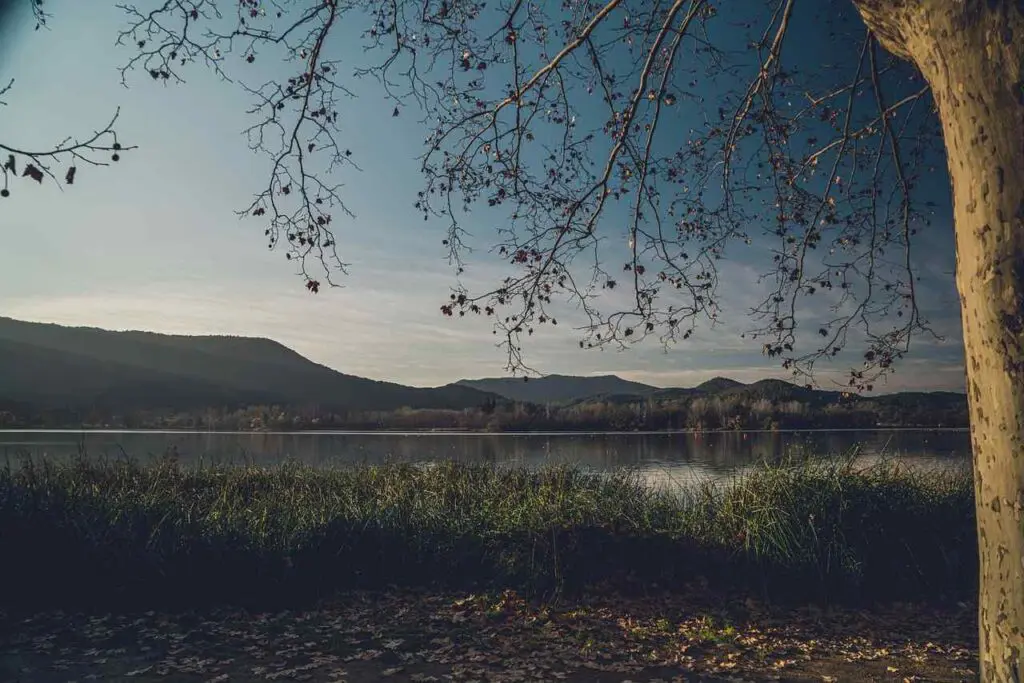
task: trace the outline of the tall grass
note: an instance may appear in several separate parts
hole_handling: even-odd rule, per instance
[[[92,461],[84,457],[65,463],[34,459],[0,470],[0,604],[11,609],[51,606],[140,608],[228,603],[290,607],[339,590],[397,585],[458,587],[513,586],[534,591],[575,591],[598,585],[620,587],[672,586],[701,578],[720,588],[762,591],[774,598],[878,600],[968,596],[975,588],[976,556],[971,479],[966,472],[912,473],[890,463],[860,470],[849,460],[831,463],[808,461],[761,467],[734,483],[691,486],[682,496],[646,487],[635,472],[594,475],[564,467],[529,470],[447,462],[424,467],[396,464],[321,470],[290,463],[270,469],[242,466],[182,467],[167,459],[146,467],[131,461]]]

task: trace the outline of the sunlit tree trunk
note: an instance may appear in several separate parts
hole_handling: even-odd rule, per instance
[[[886,48],[916,64],[932,87],[941,120],[953,189],[958,288],[961,303],[971,423],[980,565],[979,601],[981,681],[1020,682],[1024,676],[1024,529],[1021,519],[1024,502],[1024,3],[1019,0],[854,0],[865,19]]]

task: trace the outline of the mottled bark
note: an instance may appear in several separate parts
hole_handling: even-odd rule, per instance
[[[961,303],[971,422],[980,562],[979,600],[981,681],[1020,682],[1024,674],[1024,526],[1021,521],[1024,504],[1024,1],[1014,0],[855,0],[869,26],[878,29],[882,44],[915,63],[930,83],[940,114],[953,189],[958,288]]]

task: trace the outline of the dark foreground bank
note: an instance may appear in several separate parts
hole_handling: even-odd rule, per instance
[[[324,470],[289,464],[271,469],[233,467],[183,468],[170,461],[144,467],[132,462],[93,462],[83,459],[66,464],[36,461],[0,471],[0,586],[0,608],[12,613],[46,608],[115,610],[230,605],[273,609],[307,605],[339,591],[400,587],[469,590],[511,586],[528,594],[565,595],[593,590],[668,590],[698,581],[715,590],[740,591],[775,601],[969,600],[976,587],[976,552],[971,479],[967,473],[914,473],[889,463],[858,471],[850,462],[764,466],[737,484],[691,488],[683,497],[648,489],[631,472],[596,476],[563,467],[534,471],[448,463],[427,467],[391,465]]]
[[[900,681],[956,683],[976,680],[977,631],[973,608],[899,604],[869,610],[827,607],[775,609],[753,600],[730,600],[696,588],[646,596],[586,595],[554,604],[524,599],[512,591],[473,594],[412,591],[344,594],[307,610],[256,612],[232,608],[195,611],[106,614],[37,613],[13,623],[6,640],[0,631],[0,680],[24,683],[63,683],[78,680],[202,683],[240,681],[308,681],[312,683],[424,683],[430,681],[514,683],[779,683]]]

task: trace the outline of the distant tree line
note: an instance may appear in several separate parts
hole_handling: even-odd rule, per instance
[[[32,411],[20,409],[0,411],[0,428],[65,428],[96,427],[138,429],[182,429],[255,431],[266,430],[455,430],[499,432],[558,430],[575,431],[748,430],[871,428],[878,427],[968,427],[966,401],[928,401],[902,397],[860,398],[825,403],[792,399],[777,400],[740,394],[692,397],[668,400],[618,398],[606,400],[589,400],[567,405],[548,405],[489,401],[476,408],[457,410],[403,408],[395,411],[325,410],[317,406],[298,407],[270,405],[178,411],[149,410],[115,414],[101,409]]]

